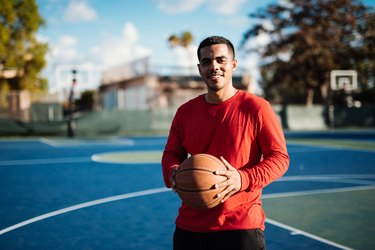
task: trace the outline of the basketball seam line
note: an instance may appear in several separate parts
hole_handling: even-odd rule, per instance
[[[174,186],[175,190],[184,191],[182,192],[187,192],[191,193],[199,191],[201,192],[202,191],[206,191],[215,190],[215,188],[203,189],[184,189],[176,187],[175,188]]]
[[[212,173],[213,173],[217,170],[213,171],[199,168],[190,168],[188,169],[184,169],[178,170],[177,169],[176,174],[178,174],[182,172],[193,171],[191,170],[198,171],[202,171]]]

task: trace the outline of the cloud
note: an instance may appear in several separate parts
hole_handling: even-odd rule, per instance
[[[59,38],[57,42],[54,43],[49,37],[38,36],[38,38],[49,43],[50,49],[46,56],[47,63],[47,67],[42,72],[43,76],[47,78],[49,82],[49,88],[52,93],[56,91],[67,87],[67,85],[63,85],[59,82],[57,82],[56,77],[57,72],[56,71],[57,67],[61,65],[75,64],[82,56],[79,54],[77,49],[78,41],[76,37],[68,35],[64,35]]]
[[[142,46],[139,40],[139,34],[137,28],[130,22],[128,22],[123,25],[122,34],[109,37],[108,36],[100,43],[94,46],[85,54],[79,51],[78,47],[79,43],[77,37],[66,35],[60,37],[57,43],[50,43],[51,48],[50,57],[54,64],[80,64],[89,62],[104,68],[106,68],[133,61],[133,60],[148,56],[151,54],[151,50]]]
[[[84,54],[78,49],[79,41],[76,37],[68,35],[61,36],[57,42],[50,42],[50,51],[47,55],[48,66],[44,71],[43,75],[49,79],[50,88],[51,92],[60,90],[68,87],[71,82],[57,82],[56,77],[56,71],[57,67],[69,67],[74,65],[79,68],[91,69],[92,74],[90,84],[81,84],[77,87],[82,90],[86,88],[96,88],[100,82],[100,72],[103,70],[139,59],[151,55],[151,50],[141,45],[139,41],[140,37],[137,29],[130,21],[124,24],[122,31],[116,36],[106,37],[102,42],[97,45],[92,47],[87,53]],[[42,39],[48,40],[48,37],[42,37]]]
[[[210,0],[206,1],[208,5],[210,10],[215,13],[226,15],[233,15],[235,14],[241,9],[242,5],[246,3],[248,1],[246,0],[229,0],[231,1],[225,0]]]
[[[65,11],[64,16],[64,20],[67,22],[73,23],[80,22],[88,22],[93,21],[97,18],[97,14],[95,9],[94,9],[90,6],[88,4],[85,0],[71,0],[68,5],[67,9]]]
[[[52,45],[51,54],[53,61],[61,63],[70,63],[76,61],[77,61],[78,57],[79,57],[76,46],[78,43],[77,39],[75,37],[67,35],[63,35],[65,36],[61,36],[57,44],[56,45]]]
[[[250,18],[248,18],[244,16],[236,16],[232,17],[228,17],[224,22],[234,27],[241,28],[245,29],[249,27],[251,23],[249,19]]]
[[[172,61],[171,59],[170,61],[171,65],[174,65],[180,67],[194,67],[194,70],[196,70],[196,66],[198,62],[198,61],[196,57],[196,52],[197,46],[191,45],[188,47],[182,47],[178,46],[171,49],[170,53]]]
[[[77,45],[77,39],[75,37],[66,35],[60,38],[60,42],[59,42],[62,46],[67,47],[72,47],[76,45]]]
[[[123,37],[125,41],[130,44],[134,44],[139,41],[139,36],[138,32],[136,28],[133,24],[134,23],[129,22],[125,24],[123,30]]]
[[[36,36],[38,41],[42,43],[49,43],[50,41],[48,37],[44,35],[37,33]]]
[[[108,37],[100,44],[92,48],[89,56],[89,60],[93,61],[97,64],[101,64],[103,68],[107,68],[126,63],[144,57],[151,55],[151,50],[140,45],[139,40],[139,35],[138,31],[131,21],[124,24],[121,36],[116,36]]]
[[[226,15],[232,15],[237,13],[241,8],[243,4],[247,2],[247,0],[230,0],[232,1],[224,0],[157,0],[157,7],[162,11],[169,14],[174,14],[179,13],[190,12],[195,10],[199,7],[205,4],[208,6],[209,10],[215,13]]]
[[[260,53],[262,53],[268,44],[271,42],[271,38],[269,34],[264,32],[263,32],[254,37],[252,37],[247,40],[246,41],[243,47],[244,50],[255,50],[259,52]]]
[[[157,7],[163,12],[171,14],[180,13],[192,11],[194,10],[205,2],[205,0],[157,0]]]

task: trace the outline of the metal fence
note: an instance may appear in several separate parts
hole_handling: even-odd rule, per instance
[[[32,93],[28,91],[12,91],[5,93],[0,93],[0,116],[15,119],[26,122],[38,120],[44,120],[48,121],[61,120],[63,115],[63,105],[59,98],[60,97],[56,94],[45,93],[43,92]]]

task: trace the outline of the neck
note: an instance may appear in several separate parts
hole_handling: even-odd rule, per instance
[[[208,103],[217,104],[221,103],[229,99],[235,95],[238,91],[238,90],[233,87],[227,90],[226,90],[216,91],[208,89],[208,91],[205,96],[205,98]]]

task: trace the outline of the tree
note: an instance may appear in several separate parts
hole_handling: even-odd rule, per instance
[[[344,69],[353,69],[357,70],[362,89],[366,89],[370,80],[374,78],[375,66],[374,60],[375,56],[375,18],[374,9],[363,5],[360,0],[286,0],[276,4],[272,4],[263,9],[249,15],[251,19],[256,19],[256,24],[245,33],[241,45],[245,50],[251,39],[261,35],[267,35],[271,40],[262,50],[258,48],[250,48],[249,51],[258,51],[264,60],[260,70],[265,91],[266,97],[275,99],[279,99],[283,102],[301,103],[324,102],[329,84],[331,70]]]
[[[36,38],[36,33],[39,28],[46,24],[40,15],[35,0],[12,0],[10,1],[3,1],[0,5],[0,91],[15,90],[47,90],[47,83],[45,79],[41,79],[40,74],[46,63],[45,56],[48,48],[46,44],[39,42]]]
[[[169,36],[168,40],[170,47],[175,48],[173,47],[180,46],[186,48],[190,45],[191,45],[194,40],[194,38],[191,32],[187,31],[183,32],[182,32],[180,36],[173,34],[170,36]]]
[[[195,48],[193,45],[194,38],[191,32],[187,31],[183,31],[180,35],[173,34],[169,36],[168,41],[171,50],[171,54],[173,58],[172,64],[173,66],[169,69],[174,71],[172,74],[177,74],[190,75],[195,73],[196,62],[194,57],[195,53]]]
[[[95,91],[93,90],[86,90],[81,93],[81,97],[77,100],[75,101],[75,105],[79,111],[92,111],[94,106],[94,101]]]

